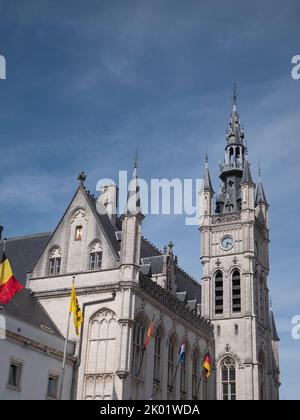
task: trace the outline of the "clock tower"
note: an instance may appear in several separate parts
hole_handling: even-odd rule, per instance
[[[208,159],[206,162],[203,185],[200,193],[201,212],[200,221],[201,243],[201,261],[203,266],[202,289],[202,315],[213,323],[215,329],[216,355],[215,363],[217,383],[217,398],[221,400],[249,399],[256,400],[263,399],[274,400],[279,398],[279,385],[278,338],[273,314],[269,302],[268,276],[269,272],[269,235],[268,204],[261,179],[256,187],[251,174],[251,167],[248,158],[244,132],[240,124],[236,101],[236,94],[234,94],[233,105],[226,141],[224,164],[220,166],[220,191],[216,198],[216,206],[213,205],[214,193],[208,167]]]

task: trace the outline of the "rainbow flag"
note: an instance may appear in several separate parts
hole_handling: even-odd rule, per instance
[[[13,275],[10,263],[5,253],[3,253],[1,262],[0,267],[0,304],[4,305],[8,303],[13,297],[16,293],[20,291],[23,287],[16,279]]]
[[[146,338],[144,346],[144,351],[146,350],[150,342],[151,337],[153,332],[154,324],[153,320],[152,320],[149,327]]]
[[[207,380],[211,374],[212,365],[211,360],[210,354],[208,353],[207,353],[204,359],[204,361],[202,367],[205,371],[205,376]]]

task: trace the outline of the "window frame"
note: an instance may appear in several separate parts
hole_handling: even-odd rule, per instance
[[[51,400],[56,400],[58,399],[58,395],[60,380],[60,375],[54,372],[48,372],[47,388],[46,393],[46,399]],[[55,391],[54,396],[49,394],[49,388],[50,380],[53,379],[56,381],[55,387]]]
[[[174,335],[171,335],[168,345],[168,360],[167,381],[167,388],[169,392],[175,393],[176,387],[176,380],[174,383],[172,388],[171,389],[173,379],[174,377],[174,373],[176,366],[176,359],[175,355],[176,343],[177,341]]]
[[[187,345],[186,345],[184,358],[182,363],[181,361],[180,366],[180,398],[181,400],[185,400],[187,399],[187,395],[188,375],[188,352]]]
[[[237,313],[241,313],[242,309],[242,296],[241,279],[241,275],[240,270],[236,269],[232,271],[231,280],[231,293],[232,291],[231,307],[232,313],[236,314]],[[235,302],[238,301],[240,302]]]
[[[221,400],[236,400],[237,392],[237,382],[236,375],[237,371],[236,367],[236,363],[232,357],[228,356],[224,358],[220,364],[220,374],[221,396]],[[227,374],[225,378],[224,380],[223,372],[226,369]],[[231,376],[232,372],[234,372],[234,377]],[[223,391],[226,389],[226,393]],[[224,397],[227,396],[227,398]]]
[[[78,242],[82,241],[83,231],[83,226],[81,225],[79,225],[75,227],[75,238],[74,238],[76,242]],[[80,237],[77,237],[77,234],[80,229]]]
[[[194,400],[199,400],[200,386],[198,390],[201,372],[200,369],[200,353],[198,349],[195,349],[193,353],[192,364],[192,399]]]
[[[60,257],[51,257],[49,258],[48,267],[48,275],[52,277],[56,276],[61,274],[62,258]],[[52,261],[53,263],[53,270],[52,267]]]
[[[217,316],[222,316],[224,313],[224,277],[223,272],[219,270],[214,275],[214,315]],[[222,282],[222,286],[218,285],[217,287],[217,281],[218,283]],[[221,302],[222,303],[217,305],[217,302]],[[219,293],[218,297],[217,293]]]
[[[154,365],[153,378],[153,382],[155,386],[161,386],[162,378],[162,374],[161,363],[162,359],[163,341],[163,334],[161,328],[158,328],[155,336],[154,343]]]
[[[89,254],[89,271],[94,271],[101,270],[102,266],[103,256],[103,251],[91,251]],[[94,261],[92,261],[92,258],[95,257]],[[94,264],[94,267],[91,265]]]
[[[139,317],[135,320],[134,324],[132,342],[132,361],[131,372],[133,376],[138,377],[143,377],[144,370],[142,365],[140,371],[138,372],[143,355],[144,343],[145,345],[146,330],[144,321]]]
[[[22,387],[22,381],[24,362],[22,361],[14,358],[10,358],[9,363],[9,367],[7,384],[7,388],[10,389],[17,391],[21,391]],[[14,384],[10,383],[11,375],[11,370],[12,366],[16,367],[17,369],[17,371],[16,384]]]

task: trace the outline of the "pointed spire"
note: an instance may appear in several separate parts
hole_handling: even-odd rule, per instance
[[[261,204],[269,206],[268,205],[268,204],[265,194],[263,186],[262,180],[260,179],[258,184],[256,196],[255,205],[257,206]]]
[[[237,109],[237,98],[238,100],[237,86],[235,82],[234,86],[232,98],[233,104],[230,120],[229,124],[229,128],[227,132],[227,139],[228,143],[235,144],[245,144],[243,143],[244,137],[244,131],[241,126],[240,124],[239,115]]]
[[[241,186],[243,184],[250,184],[254,185],[253,179],[251,173],[250,165],[248,160],[247,157],[245,163],[244,167],[243,174],[241,182]]]
[[[140,214],[142,214],[141,206],[140,193],[140,188],[138,184],[137,165],[138,167],[138,157],[137,152],[136,152],[134,160],[134,168],[132,178],[129,184],[128,196],[126,205],[123,216],[124,215],[129,214],[135,215]]]
[[[212,185],[210,174],[208,167],[208,154],[206,149],[206,154],[205,159],[206,161],[205,166],[205,170],[203,180],[203,189],[204,191],[208,191],[214,193],[214,191]]]

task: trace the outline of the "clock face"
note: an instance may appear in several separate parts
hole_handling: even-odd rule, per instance
[[[234,244],[234,241],[232,237],[228,235],[221,240],[221,247],[222,249],[227,251],[233,248]]]

